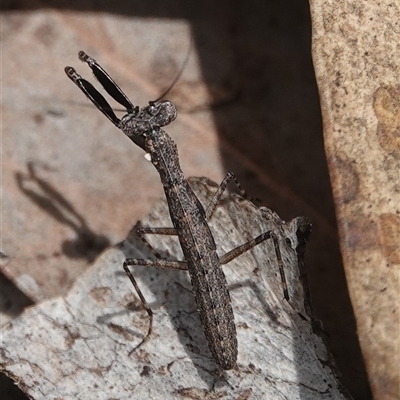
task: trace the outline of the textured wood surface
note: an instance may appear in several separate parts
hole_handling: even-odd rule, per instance
[[[324,126],[325,145],[336,207],[342,253],[350,294],[355,312],[361,347],[365,358],[373,392],[376,399],[398,399],[400,395],[400,270],[400,93],[400,27],[399,23],[400,9],[398,2],[385,1],[377,3],[311,1],[313,25],[313,57],[320,94]]]
[[[154,331],[148,342],[128,357],[130,351],[147,331],[148,317],[141,307],[121,267],[124,257],[149,258],[149,254],[132,233],[127,241],[103,254],[93,266],[83,274],[66,297],[47,301],[31,308],[4,329],[1,350],[1,366],[32,399],[66,398],[105,399],[117,397],[121,399],[145,399],[185,398],[206,399],[215,398],[278,399],[344,399],[333,362],[321,338],[313,332],[311,321],[303,321],[284,299],[273,243],[265,242],[226,265],[224,269],[230,286],[238,334],[239,352],[237,368],[218,377],[216,365],[209,352],[197,312],[187,272],[146,267],[136,267],[134,273],[154,311]],[[259,208],[235,195],[230,195],[216,211],[211,223],[219,252],[224,253],[261,232],[272,229],[278,236],[292,301],[298,311],[310,318],[309,301],[300,268],[304,273],[303,258],[306,240],[309,235],[309,224],[304,218],[297,218],[286,224],[268,209]],[[151,215],[142,222],[144,226],[171,226],[166,201],[157,203]],[[217,188],[205,179],[192,179],[191,185],[204,205],[210,201]],[[150,243],[159,250],[166,250],[174,257],[181,257],[178,241],[168,237],[152,238]]]

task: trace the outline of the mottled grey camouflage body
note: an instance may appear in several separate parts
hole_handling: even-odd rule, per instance
[[[237,357],[237,346],[236,331],[230,297],[225,276],[221,267],[213,236],[207,223],[204,209],[186,180],[180,167],[176,145],[169,135],[159,127],[169,124],[176,116],[176,109],[172,103],[166,101],[143,108],[137,116],[130,114],[126,115],[121,121],[120,128],[127,136],[138,135],[145,135],[145,150],[150,154],[152,163],[158,170],[164,189],[170,212],[171,219],[178,236],[191,279],[197,307],[210,350],[217,364],[224,369],[230,369],[235,366]]]
[[[123,267],[138,295],[150,318],[149,329],[147,334],[134,350],[143,344],[150,336],[152,329],[153,314],[128,266],[141,265],[180,269],[188,269],[190,275],[199,314],[212,355],[219,366],[224,369],[230,369],[235,366],[238,353],[233,311],[225,277],[221,266],[268,239],[273,240],[285,298],[290,304],[278,239],[272,230],[265,232],[219,257],[216,251],[216,246],[207,222],[212,215],[228,183],[232,178],[243,196],[245,195],[233,173],[228,173],[205,211],[184,177],[179,164],[177,148],[172,139],[160,128],[172,122],[177,114],[175,106],[169,101],[149,102],[149,106],[140,109],[131,102],[119,87],[96,61],[82,51],[78,53],[80,60],[87,63],[108,94],[126,108],[127,114],[121,120],[116,116],[106,99],[95,89],[91,83],[84,79],[71,67],[65,67],[66,74],[85,94],[100,111],[116,126],[120,129],[137,145],[151,155],[152,162],[159,172],[166,196],[174,228],[160,228],[142,227],[136,232],[146,244],[150,246],[143,238],[142,234],[178,235],[185,258],[184,262],[165,260],[148,260],[128,258],[124,261]]]

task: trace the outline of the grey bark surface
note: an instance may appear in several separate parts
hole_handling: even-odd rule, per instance
[[[136,237],[134,228],[128,238],[118,246],[102,254],[91,268],[83,274],[66,296],[47,301],[30,308],[4,328],[1,349],[1,367],[32,399],[132,399],[188,398],[193,399],[317,399],[345,399],[333,362],[320,336],[313,332],[318,330],[311,314],[304,275],[303,255],[307,220],[301,217],[285,223],[273,212],[263,207],[259,208],[235,195],[226,195],[210,221],[220,255],[245,242],[259,233],[273,229],[279,239],[291,300],[298,311],[312,319],[313,323],[302,320],[284,299],[272,241],[267,241],[224,266],[232,298],[239,345],[238,368],[219,376],[207,345],[196,308],[187,272],[137,266],[133,272],[147,300],[155,313],[152,337],[141,348],[128,355],[147,331],[148,318],[122,269],[122,262],[127,257],[150,258],[148,250]],[[149,226],[172,226],[164,198],[154,206],[152,213],[140,222]],[[183,259],[176,238],[151,236],[147,238],[154,249],[168,251],[172,258]],[[203,205],[208,203],[217,186],[205,178],[191,178],[190,183]]]

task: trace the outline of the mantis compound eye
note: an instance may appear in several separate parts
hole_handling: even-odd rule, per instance
[[[167,100],[165,101],[160,102],[158,106],[159,108],[157,115],[155,116],[157,124],[160,126],[165,126],[169,124],[176,119],[177,115],[177,111],[175,105],[171,102]]]

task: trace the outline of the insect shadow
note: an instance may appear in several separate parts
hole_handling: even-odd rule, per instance
[[[89,226],[83,217],[74,207],[58,190],[39,175],[38,170],[38,163],[32,161],[27,163],[27,172],[18,172],[14,175],[19,188],[26,196],[42,210],[58,222],[71,228],[76,234],[75,240],[67,240],[62,243],[62,251],[68,258],[84,258],[90,263],[94,261],[98,254],[111,244],[109,239],[103,235],[95,233]],[[49,170],[49,166],[39,165],[43,168]]]

